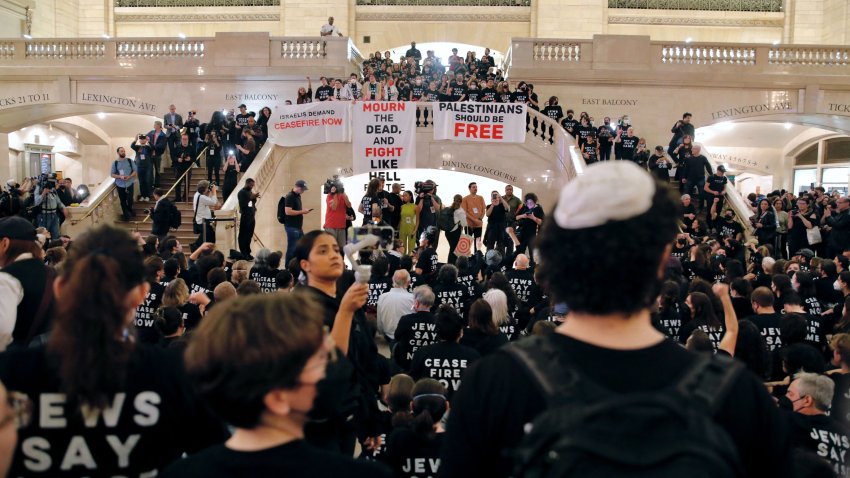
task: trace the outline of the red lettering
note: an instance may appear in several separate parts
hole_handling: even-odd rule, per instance
[[[363,102],[362,105],[364,112],[388,112],[405,111],[406,106],[404,102]]]
[[[495,125],[491,124],[484,124],[480,125],[457,122],[455,123],[454,134],[455,137],[461,137],[481,139],[503,139],[503,133],[504,125],[499,124]]]

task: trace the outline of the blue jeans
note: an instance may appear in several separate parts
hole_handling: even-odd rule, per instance
[[[51,240],[59,238],[60,234],[60,223],[58,213],[43,213],[38,215],[37,222],[39,227],[43,227],[49,231],[51,235]]]
[[[288,265],[294,254],[294,250],[297,242],[304,234],[302,230],[303,229],[285,226],[285,230],[287,238],[287,245],[286,249],[285,262],[284,264]]]

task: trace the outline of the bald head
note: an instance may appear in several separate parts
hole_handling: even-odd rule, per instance
[[[410,279],[410,275],[408,271],[403,269],[398,269],[393,275],[393,287],[406,289],[409,285]]]
[[[528,269],[529,265],[529,258],[524,254],[518,254],[515,260],[515,270],[523,270]]]

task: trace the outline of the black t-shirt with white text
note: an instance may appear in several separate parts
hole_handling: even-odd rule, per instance
[[[87,477],[92,476],[152,476],[186,452],[192,453],[226,440],[225,427],[201,405],[191,390],[183,370],[181,350],[177,349],[164,349],[154,345],[137,344],[132,351],[127,367],[126,380],[120,392],[106,396],[107,407],[102,410],[88,409],[85,418],[60,389],[56,368],[44,347],[11,351],[0,355],[0,378],[8,390],[26,394],[32,402],[32,423],[18,431],[18,444],[9,476]]]
[[[445,304],[452,306],[461,316],[465,316],[466,311],[471,299],[468,286],[463,284],[458,281],[450,284],[437,284],[432,288],[435,296],[434,308],[435,312],[440,305]]]
[[[156,326],[155,313],[160,306],[165,287],[159,283],[149,282],[150,288],[143,302],[137,307],[134,322],[137,333],[137,337],[140,342],[153,344],[159,342],[160,334]]]
[[[466,90],[466,96],[465,101],[476,102],[480,102],[482,95],[482,91],[477,89],[472,89],[470,88]]]
[[[460,391],[453,396],[441,463],[441,477],[508,477],[514,468],[511,453],[494,453],[494,450],[512,450],[524,436],[524,427],[546,409],[546,402],[523,365],[507,354],[496,352],[478,361],[464,376]],[[787,477],[791,474],[787,435],[778,410],[762,383],[750,374],[738,374],[725,398],[718,404],[714,419],[728,433],[739,452],[746,477]],[[601,348],[556,333],[548,336],[553,348],[563,352],[557,360],[570,360],[585,377],[592,377],[597,384],[617,394],[654,391],[669,387],[693,364],[697,356],[672,341],[666,340],[649,347],[633,350],[616,350]]]
[[[439,259],[436,251],[433,247],[429,247],[420,252],[416,267],[422,271],[421,275],[426,283],[431,283],[433,277],[436,273],[439,263]]]
[[[716,174],[711,174],[708,178],[706,182],[709,189],[713,191],[722,193],[725,189],[725,185],[728,183],[728,179],[725,175],[721,176]]]
[[[435,317],[430,311],[419,311],[401,317],[395,332],[395,337],[397,344],[393,351],[393,358],[397,365],[404,370],[408,370],[410,366],[414,354],[419,348],[439,342],[436,332]]]
[[[393,470],[397,478],[437,478],[439,467],[443,433],[438,433],[431,439],[419,435],[407,427],[401,427],[394,430],[387,438],[386,462]]]
[[[773,351],[783,346],[780,334],[780,328],[781,314],[777,312],[767,314],[759,314],[751,316],[746,319],[754,323],[759,329],[764,339],[769,351]]]
[[[424,378],[431,378],[441,382],[446,388],[449,401],[460,386],[462,377],[467,368],[480,358],[480,354],[475,350],[455,342],[441,342],[418,349],[414,354],[410,369],[410,374],[415,381]]]
[[[497,94],[495,88],[485,88],[481,90],[481,97],[479,101],[484,102],[495,102]]]
[[[315,92],[315,99],[318,101],[326,101],[332,98],[334,90],[332,86],[327,85],[325,86],[319,86]]]
[[[621,148],[620,150],[622,159],[632,160],[636,149],[639,138],[634,136],[621,135],[621,143],[620,141]]]
[[[263,293],[272,293],[277,291],[276,275],[280,272],[267,266],[255,266],[249,271],[249,279],[257,282]]]

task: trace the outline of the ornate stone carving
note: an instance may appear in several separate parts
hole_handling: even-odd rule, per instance
[[[264,6],[280,6],[280,0],[115,0],[115,7],[215,7],[241,7]]]
[[[469,22],[525,22],[530,21],[531,17],[530,8],[527,12],[517,13],[470,13],[466,12],[462,13],[444,12],[375,12],[363,11],[363,7],[358,7],[356,13],[356,19],[359,21],[447,21],[458,22],[462,21]]]
[[[782,12],[782,0],[608,0],[608,8],[636,9],[643,10],[651,9],[660,10],[687,10],[720,11],[767,12]]]
[[[280,21],[280,15],[276,13],[217,13],[213,14],[201,13],[175,13],[173,14],[116,14],[116,22],[131,23],[158,23],[162,22],[167,23],[171,22],[176,23],[209,22],[274,21]]]
[[[724,26],[747,27],[782,27],[784,23],[783,19],[723,18],[672,17],[619,16],[613,15],[608,17],[608,24],[634,24],[667,25],[704,26]]]

